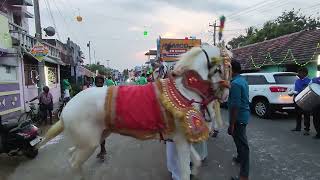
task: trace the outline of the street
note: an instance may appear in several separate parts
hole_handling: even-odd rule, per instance
[[[286,116],[278,115],[274,120],[269,120],[259,119],[252,115],[247,131],[250,147],[250,179],[257,180],[316,180],[320,179],[320,140],[315,140],[310,136],[303,136],[302,132],[294,133],[290,131],[295,125],[294,118]],[[157,141],[148,141],[144,142],[117,135],[112,135],[107,141],[108,157],[105,162],[99,162],[95,156],[97,152],[85,163],[84,168],[86,178],[92,180],[169,180],[170,176],[166,169],[165,148],[164,144]],[[62,134],[41,149],[37,158],[33,160],[28,160],[22,157],[8,157],[4,155],[0,155],[0,179],[17,180],[43,180],[72,179],[72,175],[67,161],[68,157],[67,151],[69,147],[67,138],[66,140]],[[237,175],[237,171],[238,167],[231,162],[232,156],[236,152],[234,144],[230,136],[227,135],[226,128],[222,128],[217,138],[210,138],[208,147],[209,155],[207,163],[200,169],[199,180],[225,180],[229,179],[231,175]],[[223,109],[223,118],[227,121],[227,112]],[[316,135],[312,125],[311,136]]]

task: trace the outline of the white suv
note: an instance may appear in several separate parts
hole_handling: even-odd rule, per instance
[[[297,78],[296,73],[288,72],[276,72],[274,73],[248,73],[240,74],[247,80],[249,87],[249,100],[251,104],[251,110],[261,118],[266,118],[270,116],[273,112],[278,111],[286,112],[291,111],[295,109],[293,98],[287,94],[294,89],[294,83]]]

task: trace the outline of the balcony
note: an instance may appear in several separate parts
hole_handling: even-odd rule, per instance
[[[13,23],[9,23],[9,30],[13,41],[13,45],[23,47],[26,51],[30,52],[32,48],[35,44],[36,42],[36,38],[28,34],[26,30],[25,30],[20,26]],[[49,52],[48,57],[58,61],[61,61],[60,53],[59,49],[46,42],[43,41],[42,44],[44,44],[49,50]]]
[[[28,12],[27,8],[23,6],[13,5],[15,6],[11,6],[10,9],[10,11],[14,12],[13,13],[26,18],[32,18],[34,17],[32,13]]]
[[[33,4],[32,0],[10,0],[8,1],[7,1],[9,5],[24,6],[33,6]],[[5,1],[7,0],[0,0],[0,4],[1,4]]]

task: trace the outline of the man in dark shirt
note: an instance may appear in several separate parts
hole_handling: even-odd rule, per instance
[[[103,160],[105,159],[106,152],[107,154],[105,146],[105,141],[104,139],[100,145],[100,153],[98,153],[97,158],[101,158],[99,159]],[[95,81],[95,86],[98,87],[103,87],[104,85],[104,77],[102,76],[96,76]]]
[[[305,129],[304,135],[309,135],[310,127],[310,113],[308,112],[303,111],[300,107],[296,105],[296,111],[297,115],[296,120],[296,128],[292,129],[292,131],[301,131],[302,114],[304,117],[304,121]],[[298,69],[298,75],[299,79],[296,80],[295,85],[295,96],[302,92],[309,84],[312,81],[307,77],[308,75],[308,69],[305,67]]]
[[[234,140],[237,150],[237,156],[233,159],[235,162],[240,164],[240,177],[233,177],[232,180],[248,180],[249,174],[249,147],[246,134],[246,127],[248,123],[250,115],[249,100],[249,89],[247,81],[240,75],[241,67],[240,63],[236,61],[231,61],[232,69],[232,78],[230,92],[228,102],[229,113],[230,123],[228,130],[228,134],[232,136]]]

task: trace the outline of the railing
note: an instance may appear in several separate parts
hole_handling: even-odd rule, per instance
[[[12,38],[16,39],[19,43],[20,46],[25,48],[26,50],[30,51],[35,44],[36,42],[36,38],[28,34],[27,31],[20,26],[16,24],[12,23],[9,23],[9,30],[11,34]],[[55,58],[61,59],[59,51],[60,50],[48,43],[43,41],[42,44],[43,44],[49,49],[49,53],[48,56]]]

